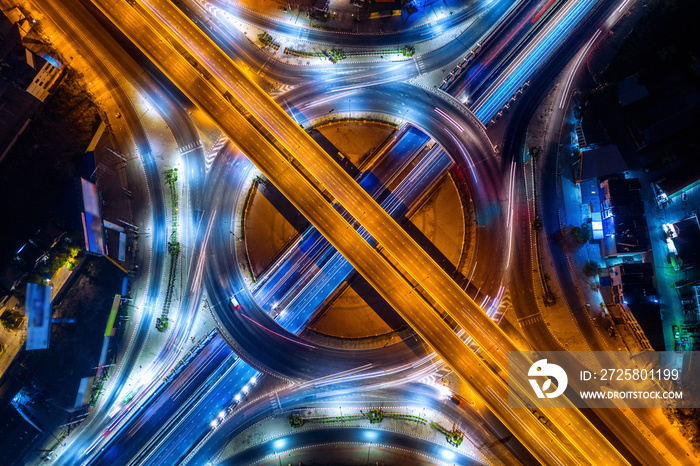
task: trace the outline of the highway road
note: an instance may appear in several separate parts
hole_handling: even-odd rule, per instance
[[[276,171],[277,176],[270,176],[276,182],[282,184],[287,179],[288,186],[308,186],[309,192],[298,196],[290,196],[306,215],[315,212],[312,216],[318,223],[320,217],[330,219],[320,229],[325,234],[334,238],[336,248],[339,244],[337,225],[343,225],[343,219],[327,207],[322,195],[314,190],[329,188],[336,199],[363,224],[389,255],[394,266],[403,268],[403,275],[387,265],[375,250],[368,249],[361,236],[345,226],[347,239],[339,250],[348,252],[353,247],[362,252],[352,259],[356,268],[364,275],[384,271],[381,275],[387,282],[378,283],[374,280],[375,287],[383,291],[386,299],[399,309],[421,309],[426,322],[417,322],[415,316],[412,320],[403,312],[408,321],[434,346],[436,341],[444,340],[453,343],[443,346],[438,353],[456,368],[462,377],[478,385],[483,383],[464,373],[469,368],[473,369],[480,361],[467,350],[465,355],[456,354],[453,350],[462,346],[458,339],[454,339],[452,330],[446,324],[435,322],[434,311],[428,303],[408,290],[415,280],[420,282],[425,293],[438,309],[452,313],[452,317],[473,336],[477,334],[476,341],[490,351],[497,364],[502,367],[502,353],[492,352],[495,347],[508,348],[509,341],[493,330],[491,322],[481,311],[441,269],[439,265],[427,259],[420,247],[404,235],[402,230],[387,218],[378,205],[368,200],[364,193],[355,190],[356,184],[336,171],[333,166],[323,162],[323,155],[300,132],[293,120],[283,118],[278,107],[268,103],[251,105],[242,108],[235,102],[217,97],[234,90],[225,83],[242,82],[242,79],[229,79],[232,69],[223,61],[224,68],[215,73],[223,80],[219,81],[212,76],[203,79],[199,76],[192,77],[192,68],[178,54],[166,49],[160,55],[142,44],[142,49],[149,50],[150,56],[171,79],[175,76],[174,80],[193,101],[213,114],[215,121],[231,135],[231,128],[246,128],[241,134],[243,138],[251,137],[247,144],[240,144],[247,154],[258,156],[257,163],[264,159],[265,151],[278,152],[291,160],[272,159],[269,165],[263,164],[270,171]],[[498,407],[499,392],[502,400],[502,382],[495,376],[486,373],[480,375],[491,383],[496,394],[483,389],[478,391],[502,419],[513,418],[506,407]],[[530,426],[515,430],[520,438],[527,438],[529,429],[540,430],[540,426],[527,415],[522,420]],[[251,111],[260,113],[248,116],[258,120],[252,127],[236,115],[224,116],[225,111],[246,113]],[[445,133],[465,132],[450,118],[442,118],[442,123],[453,127]],[[482,134],[477,122],[470,120],[468,113],[466,126],[471,134]],[[549,449],[541,445],[529,445],[543,458],[550,454]],[[202,269],[197,265],[191,282],[193,291]],[[201,168],[193,168],[193,181],[201,179]],[[206,241],[206,234],[200,230],[189,234]],[[559,453],[560,458],[567,458],[567,453],[556,446],[550,447]],[[455,309],[470,309],[470,315],[455,314]],[[194,50],[207,50],[206,42],[194,45]],[[211,212],[201,218],[211,221],[215,218],[216,212]],[[263,97],[253,88],[251,93],[243,97]],[[165,69],[162,64],[169,58],[168,64],[174,69]],[[355,91],[356,84],[346,85],[345,89]],[[509,247],[506,259],[506,268],[511,258]],[[129,15],[124,15],[119,22],[120,28],[124,29],[122,22]],[[140,29],[144,37],[148,37],[148,30]],[[586,7],[580,1],[581,16]],[[161,37],[170,37],[169,33],[160,32]],[[197,195],[202,190],[195,187],[193,192]],[[491,336],[495,336],[500,342],[491,341]],[[598,454],[587,450],[584,455]],[[275,140],[287,141],[281,146]],[[206,91],[214,95],[207,98]],[[568,439],[577,443],[579,439]],[[192,263],[201,264],[198,259]],[[388,234],[396,234],[394,239]],[[277,170],[276,164],[283,169]],[[187,23],[178,23],[181,27]],[[512,222],[507,228],[513,228]],[[485,329],[479,332],[479,326]],[[587,423],[584,428],[589,429]]]
[[[581,32],[574,36],[570,47],[559,51],[553,55],[548,67],[533,76],[533,88],[528,91],[522,100],[518,100],[511,113],[516,116],[508,122],[504,152],[511,155],[511,159],[503,162],[521,162],[525,150],[524,137],[527,125],[535,110],[554,82],[562,77],[581,79],[587,71],[579,60],[577,68],[566,64],[574,60],[592,37],[601,37],[596,31],[601,27],[603,35],[625,11],[612,3],[597,12],[582,25]],[[533,347],[538,349],[559,351],[563,350],[542,319],[538,319],[538,298],[532,290],[542,290],[532,275],[533,265],[531,256],[532,246],[530,222],[534,217],[526,195],[532,197],[532,185],[524,190],[523,178],[519,177],[518,192],[519,218],[516,239],[520,253],[516,259],[509,283],[516,292],[512,293],[514,308],[519,319],[528,319],[521,329]],[[618,410],[603,409],[585,412],[590,419],[600,430],[610,429],[609,437],[619,451],[629,451],[628,457],[634,457],[644,464],[666,463],[672,457],[680,463],[686,462],[688,448],[683,439],[671,433],[673,429],[661,427],[664,423],[653,410],[635,410],[636,414],[658,440],[653,443],[642,437],[629,416]],[[557,179],[557,159],[560,130],[567,115],[568,103],[573,86],[560,86],[555,96],[556,105],[550,118],[544,158],[544,171],[536,182],[541,191],[539,195],[542,202],[541,211],[548,238],[555,236],[560,227],[557,211],[559,205]],[[609,350],[609,342],[604,339],[583,310],[583,304],[572,280],[565,254],[561,248],[552,246],[550,250],[554,258],[560,284],[565,293],[565,299],[575,318],[584,338],[582,342],[594,350]],[[518,172],[531,169],[531,164],[525,164]],[[566,68],[567,75],[558,76]]]
[[[91,459],[91,464],[127,464],[131,459],[151,438],[157,434],[182,405],[193,397],[210,378],[215,379],[227,370],[236,361],[236,357],[221,337],[215,336],[187,366],[183,371],[166,383],[161,383],[154,395],[139,406],[139,414],[120,426],[120,432],[101,448],[95,457]]]
[[[158,448],[159,453],[154,453],[149,456],[158,464],[163,461],[175,463],[180,457],[185,455],[190,447],[196,444],[197,433],[204,435],[211,419],[216,417],[216,413],[231,403],[231,393],[240,388],[242,382],[247,381],[247,376],[240,376],[237,372],[233,372],[232,377],[226,376],[215,383],[221,387],[222,392],[219,396],[213,395],[203,399],[197,407],[197,413],[192,413],[190,421],[180,422],[177,430],[167,437]],[[150,436],[145,434],[144,429],[148,426],[168,424],[167,420],[174,408],[183,403],[173,400],[172,409],[158,411],[158,415],[152,417],[145,413],[145,419],[139,422],[146,423],[137,431],[120,440],[122,446],[131,437],[136,436],[143,441],[129,442],[128,448],[120,450],[119,444],[111,445],[105,450],[102,462],[108,459],[112,462],[117,454],[120,458],[130,458]],[[394,372],[391,378],[395,382],[403,379]],[[135,457],[132,461],[143,461],[145,453]],[[229,180],[233,178],[230,173],[224,173],[224,178]],[[213,408],[206,409],[213,403]],[[366,378],[373,375],[362,375]],[[217,169],[212,173],[219,173]],[[196,367],[196,360],[192,364]],[[126,462],[119,460],[120,464]]]
[[[167,436],[158,447],[158,453],[154,452],[147,454],[144,450],[130,461],[140,464],[147,457],[156,464],[168,463],[175,464],[179,458],[185,455],[193,445],[197,444],[197,433],[203,436],[206,432],[210,421],[221,410],[227,407],[231,402],[231,393],[241,389],[242,385],[249,379],[248,375],[241,376],[237,371],[218,380],[216,384],[222,388],[218,395],[213,394],[200,402],[196,407],[196,411],[189,415],[189,420],[178,422],[178,428]],[[158,412],[157,424],[163,425],[171,412],[165,409],[163,413]],[[144,442],[135,442],[129,449],[122,453],[121,457],[127,454],[131,455]],[[403,380],[399,373],[393,372],[391,377],[394,381]],[[420,183],[414,184],[408,183],[412,188],[422,192]],[[110,451],[106,450],[103,458],[111,458]],[[224,178],[228,179],[235,178],[226,172]],[[411,373],[415,377],[415,364],[411,368]],[[140,437],[143,433],[142,429],[137,432]],[[362,377],[369,378],[374,376],[369,374]],[[155,421],[148,419],[149,426]],[[144,435],[144,440],[151,437]],[[283,319],[277,321],[284,324]],[[265,352],[263,347],[259,353]],[[374,377],[380,375],[375,372]]]
[[[345,383],[333,379],[325,381],[310,381],[302,385],[274,392],[239,407],[240,411],[229,417],[219,426],[208,434],[196,454],[192,455],[191,464],[204,465],[209,458],[213,459],[230,439],[255,423],[271,415],[283,415],[305,407],[326,408],[338,408],[339,402],[343,407],[354,408],[404,406],[419,409],[423,408],[442,413],[448,419],[454,420],[456,427],[465,433],[465,442],[470,442],[477,446],[488,459],[507,464],[533,464],[534,460],[523,446],[519,444],[508,432],[500,429],[488,415],[484,416],[477,408],[465,402],[457,406],[440,393],[436,386],[421,383],[393,384],[372,390],[368,390],[354,383]]]
[[[471,102],[476,101],[481,94],[527,44],[532,37],[547,21],[563,1],[538,0],[519,2],[484,41],[477,55],[464,67],[460,75],[446,87],[445,91],[454,96],[461,101],[466,102],[468,97]]]
[[[334,227],[324,221],[316,222],[316,227],[326,235],[334,238],[334,246],[340,250],[353,250],[354,267],[367,278],[382,276],[381,284],[374,279],[370,282],[378,289],[407,290],[402,293],[392,292],[384,296],[394,308],[404,310],[403,315],[414,328],[419,328],[426,341],[439,342],[447,348],[439,355],[454,365],[459,364],[461,374],[468,368],[478,367],[478,358],[471,351],[459,351],[462,342],[442,320],[433,323],[443,327],[437,339],[433,329],[424,328],[424,322],[434,321],[433,311],[413,293],[411,288],[373,249],[348,227],[340,236],[332,234]],[[296,189],[282,189],[302,212],[310,212],[309,208],[312,204],[317,212],[324,212],[323,218],[337,218],[333,222],[336,226],[342,221],[338,213],[314,190],[299,190],[300,186],[309,186],[307,181],[296,174],[291,165],[278,160],[265,163],[262,159],[275,157],[275,150],[251,132],[245,140],[240,140],[241,128],[250,127],[245,120],[241,120],[235,112],[221,110],[225,101],[210,91],[195,96],[189,95],[201,108],[205,108],[217,123],[224,128],[238,128],[234,131],[226,130],[228,134],[238,137],[238,143],[249,156],[255,155],[259,166],[266,171],[266,175],[280,184],[290,183]],[[168,63],[167,72],[170,78],[179,84],[183,90],[202,89],[202,84],[185,85],[185,82],[202,81],[201,77],[187,72],[190,65],[177,53],[165,50],[165,55],[161,57],[155,55],[164,44],[159,41],[149,40],[149,31],[137,26],[138,32],[130,36],[137,43],[148,41],[151,58],[157,63]],[[501,411],[509,409],[494,400],[494,387],[487,391],[481,382],[476,383],[468,376],[469,381],[491,405],[494,410]],[[131,11],[120,5],[112,4],[103,12],[113,14],[120,10],[119,23],[122,29],[132,27]],[[543,430],[541,424],[532,416],[520,416],[520,426],[529,425],[528,429]],[[487,371],[486,376],[492,378],[501,400],[505,399],[506,386],[493,374]],[[545,429],[542,435],[537,435],[528,446],[536,450],[545,448],[542,439],[549,435]],[[557,444],[546,448],[547,452],[541,454],[548,456],[552,454],[551,450],[557,450],[560,457],[568,457],[569,453]],[[417,308],[427,311],[425,318],[416,320]],[[232,126],[224,125],[225,120],[239,120]],[[502,414],[500,419],[510,418],[512,414]],[[526,434],[521,430],[517,435],[523,438]],[[307,217],[317,218],[318,213]],[[309,203],[315,196],[318,200]],[[361,267],[359,261],[365,262]]]
[[[301,287],[297,284],[290,288],[284,296],[290,296],[290,301],[285,305],[277,305],[274,311],[279,314],[277,321],[285,328],[295,333],[301,332],[316,309],[320,308],[343,282],[351,280],[350,276],[353,271],[353,266],[328,244],[323,253],[322,259],[318,262],[319,270]],[[438,147],[428,152],[424,160],[420,160],[418,168],[408,175],[400,186],[380,204],[386,211],[401,223],[406,223],[405,214],[414,205],[446,174],[453,163],[447,154]],[[291,293],[298,289],[302,293]],[[264,305],[265,301],[257,300]]]
[[[499,75],[489,88],[479,96],[470,107],[481,121],[485,122],[491,120],[503,106],[507,104],[533,73],[554,53],[561,48],[566,38],[571,35],[584,20],[592,14],[603,3],[599,0],[569,0],[562,5],[551,18],[523,49]]]
[[[238,110],[244,113],[253,111],[249,116],[261,134],[277,134],[276,140],[287,140],[281,149],[285,157],[291,156],[322,183],[321,187],[302,182],[298,175],[289,172],[301,168],[279,159],[275,163],[288,168],[282,173],[278,170],[276,176],[271,171],[275,168],[262,160],[271,153],[271,148],[261,151],[267,144],[258,144],[256,162],[268,177],[279,184],[283,184],[282,176],[289,180],[296,178],[295,187],[307,185],[310,191],[293,193],[287,189],[280,190],[292,199],[298,195],[293,201],[308,218],[315,219],[317,228],[330,238],[334,238],[336,248],[343,251],[339,244],[350,239],[348,228],[342,237],[332,234],[333,226],[326,224],[328,231],[321,224],[319,214],[324,210],[322,201],[314,203],[316,214],[310,216],[297,197],[306,196],[322,196],[315,189],[330,188],[335,198],[362,223],[372,236],[401,266],[406,268],[409,276],[417,282],[431,299],[435,299],[440,309],[451,315],[488,354],[495,357],[494,361],[505,371],[505,352],[498,353],[502,344],[505,349],[514,348],[510,341],[459,287],[387,215],[379,206],[375,203],[341,170],[302,132],[296,125],[255,86],[245,85],[245,78],[226,57],[221,57],[214,67],[215,75],[235,77],[224,81],[238,83],[235,89],[219,90],[220,95],[226,96],[229,91],[240,98],[255,99],[246,103],[246,108]],[[187,42],[169,43],[179,52],[164,49],[156,37],[147,44],[143,43],[151,31],[144,29],[141,18],[125,19],[133,16],[131,10],[121,5],[100,2],[104,13],[111,15],[122,9],[119,20],[120,28],[128,30],[130,38],[149,54],[151,59],[178,84],[181,89],[190,91],[189,97],[212,115],[222,103],[204,102],[206,98],[200,95],[193,99],[192,89],[198,88],[186,85],[192,78],[181,75],[174,79],[176,72],[173,66],[176,60],[183,62],[188,55],[182,49]],[[413,300],[412,313],[417,306],[428,304],[412,294],[417,288],[379,258],[376,251],[363,255],[358,251],[362,246],[361,238],[354,237],[354,247],[345,251],[352,252],[355,268],[369,280],[371,275],[382,268],[387,273],[375,274],[382,277],[382,284],[374,280],[370,281],[396,309],[407,309],[396,298]],[[571,425],[571,421],[591,435],[570,437],[564,441],[579,444],[576,450],[581,454],[588,456],[607,455],[608,461],[617,454],[589,423],[576,410],[571,410],[563,417],[569,420],[559,419],[562,413],[552,413],[548,416],[561,426]],[[438,354],[449,362],[465,380],[471,380],[465,371],[467,367],[475,367],[474,363],[462,366],[463,357],[479,359],[470,352],[446,357],[458,345],[445,345],[449,338],[456,337],[449,327],[443,322],[444,330],[440,332],[440,338],[425,338],[435,347],[437,341],[442,346]],[[201,40],[197,30],[186,20],[176,19],[178,26],[159,34],[169,42],[172,32],[177,36],[187,31],[186,38],[181,40]],[[549,458],[554,449],[561,458],[568,457],[571,450],[557,443],[543,451],[544,445],[540,443],[544,436],[539,436],[535,441],[528,442],[529,447],[540,452],[540,459]],[[159,19],[171,14],[178,19],[178,12],[168,11],[168,5],[161,5],[152,11]],[[198,44],[197,49],[217,57],[218,51],[206,39]],[[534,416],[518,417],[521,424],[527,419],[531,429],[544,430]],[[495,373],[484,373],[496,384],[500,384],[500,390],[504,390],[505,386]],[[249,142],[238,139],[239,146],[248,145],[248,150],[243,150],[250,156],[255,153]],[[265,119],[260,117],[270,111],[269,117],[275,128],[266,130]],[[211,86],[214,77],[198,66]],[[417,322],[412,322],[406,312],[400,312],[415,329]],[[365,261],[364,267],[373,263],[372,271],[359,266],[359,260]],[[485,399],[492,399],[493,393],[486,394],[482,387],[481,392]],[[218,116],[213,118],[221,127],[226,128]],[[338,214],[329,212],[322,217],[329,219]],[[154,21],[149,19],[147,23],[149,28],[156,27]],[[387,278],[395,276],[394,285],[387,283]],[[236,127],[247,127],[246,122],[241,121]],[[403,296],[395,291],[403,287],[405,291]],[[462,314],[458,309],[472,311],[467,315]],[[335,225],[342,225],[342,219],[336,218]],[[141,11],[140,16],[151,18],[146,12]],[[290,142],[298,147],[290,152]],[[189,46],[189,50],[196,55],[200,53]],[[424,328],[420,334],[425,337],[428,330]],[[170,69],[163,67],[166,58]],[[229,99],[228,103],[234,106],[238,104]],[[425,307],[427,312],[434,317],[429,307]],[[492,410],[499,408],[491,401]],[[290,122],[280,126],[276,122]],[[237,133],[226,131],[230,136]],[[517,434],[522,438],[524,431]],[[512,422],[508,425],[514,429]]]

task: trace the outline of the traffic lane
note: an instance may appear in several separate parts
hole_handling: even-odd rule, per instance
[[[451,331],[449,332],[453,335],[454,335]],[[471,353],[468,351],[466,351],[466,353]],[[476,366],[471,366],[474,367]]]
[[[308,385],[284,390],[243,406],[236,413],[232,421],[227,421],[209,436],[200,447],[197,456],[192,460],[197,464],[204,464],[204,459],[216,457],[231,439],[255,423],[271,415],[283,412],[290,412],[300,407],[337,408],[339,398],[344,406],[358,408],[389,403],[403,405],[419,409],[424,408],[439,412],[452,421],[463,431],[471,443],[481,446],[482,452],[497,463],[512,464],[533,464],[534,459],[521,444],[517,442],[499,422],[491,417],[484,417],[471,404],[463,402],[458,406],[444,398],[434,386],[419,383],[403,384],[394,383],[390,388],[386,386],[371,390],[346,384],[332,384],[318,388]]]
[[[551,20],[537,34],[487,89],[472,106],[474,113],[480,120],[485,122],[491,120],[496,114],[539,67],[543,66],[548,58],[563,44],[565,40],[574,31],[581,28],[581,24],[601,4],[600,0],[571,0],[554,14]]]
[[[461,346],[461,341],[443,321],[437,320],[429,307],[422,309],[428,318],[433,317],[431,326],[422,326],[422,320],[411,322],[414,316],[405,311],[413,311],[427,304],[412,293],[412,286],[404,281],[395,269],[391,269],[361,238],[348,227],[343,231],[341,218],[320,195],[315,193],[307,180],[300,178],[286,160],[268,160],[276,154],[266,141],[255,141],[256,132],[252,132],[249,139],[239,139],[239,143],[249,155],[255,155],[259,165],[270,179],[277,180],[277,184],[297,187],[297,191],[281,189],[295,200],[298,208],[316,221],[316,226],[326,236],[333,239],[334,246],[340,250],[353,251],[353,265],[377,288],[382,289],[385,299],[398,310],[402,309],[404,318],[434,345],[440,341],[438,354],[449,362],[465,379],[470,380],[464,374],[467,367],[474,367],[478,359],[470,350],[457,355],[452,348]],[[222,101],[212,100],[209,93],[195,96],[194,92],[202,90],[202,85],[184,86],[193,76],[179,74],[176,80],[183,89],[188,89],[190,97],[201,107],[207,109],[215,122],[228,130],[228,135],[239,134],[230,128],[248,128],[249,122],[240,119],[236,113],[226,112],[221,114]],[[540,451],[540,458],[552,457],[553,454],[565,459],[570,454],[559,444],[547,447],[539,441],[541,437],[535,436],[529,444],[530,448]],[[484,374],[503,392],[499,395],[481,390],[481,396],[488,400],[492,409],[498,410],[504,395],[502,381],[491,372]],[[521,425],[527,422],[529,435],[511,424],[521,438],[525,435],[532,437],[529,429],[542,430],[542,426],[532,416],[519,420]],[[163,63],[164,55],[158,56],[160,43],[150,41],[151,47],[147,49],[157,63]],[[111,4],[109,8],[102,8],[103,12],[111,14],[121,6],[123,13],[125,6]],[[172,77],[182,70],[171,65],[166,71]],[[381,283],[374,279],[373,273],[379,270],[383,278]],[[182,58],[167,52],[169,60],[178,60],[182,63]],[[132,35],[132,40],[141,40],[147,37]],[[459,344],[445,346],[452,338]],[[122,28],[134,26],[125,24],[122,17],[120,23]],[[511,414],[501,413],[504,418],[511,418]],[[320,170],[333,169],[325,164]],[[298,186],[309,186],[304,190],[298,190]],[[392,279],[393,283],[387,286],[387,279]],[[231,119],[238,123],[229,126]],[[186,69],[188,65],[182,64],[181,68]],[[471,379],[471,386],[477,387]],[[135,27],[139,29],[138,20]]]
[[[541,28],[559,7],[563,0],[538,0],[521,2],[513,13],[507,19],[509,25],[499,25],[498,31],[487,38],[478,54],[460,78],[451,83],[445,91],[463,101],[468,97],[473,103],[480,95],[479,90],[483,88],[527,43],[529,38]]]
[[[210,391],[192,409],[188,411],[175,427],[168,431],[166,439],[150,450],[148,456],[140,461],[140,464],[151,464],[155,465],[170,464],[177,464],[197,445],[200,438],[208,433],[212,428],[212,422],[218,422],[222,419],[221,414],[239,403],[244,403],[248,400],[246,392],[238,402],[234,397],[241,394],[245,387],[249,387],[251,378],[260,376],[258,372],[246,363],[240,361],[233,369],[227,372],[217,380]]]
[[[188,366],[185,370],[162,391],[156,398],[140,408],[137,416],[115,433],[108,446],[102,449],[95,461],[100,464],[113,464],[117,462],[127,462],[165,423],[197,390],[208,378],[232,353],[230,349],[222,338],[216,337],[207,346]]]
[[[456,449],[439,445],[424,439],[397,432],[377,429],[363,428],[331,427],[306,430],[301,432],[283,436],[258,444],[220,462],[217,464],[230,465],[251,464],[276,455],[280,458],[288,455],[291,450],[313,448],[320,457],[324,455],[323,448],[329,448],[332,453],[334,444],[342,444],[353,443],[363,445],[356,447],[358,457],[370,456],[367,447],[377,446],[390,447],[420,453],[437,462],[450,462],[462,465],[480,465],[484,463],[475,460]]]
[[[201,189],[199,182],[203,168],[203,152],[199,142],[198,133],[191,120],[180,107],[173,100],[174,96],[163,89],[167,86],[162,86],[156,83],[144,73],[141,67],[122,49],[120,44],[103,34],[100,41],[101,46],[105,52],[117,58],[110,61],[126,75],[132,77],[135,85],[141,92],[149,96],[150,100],[154,107],[164,119],[172,131],[177,143],[181,147],[195,145],[199,147],[184,154],[188,170],[182,174],[183,178],[191,172],[198,171],[198,175],[190,177],[187,184],[190,189],[190,200],[196,205]],[[189,295],[187,301],[195,302],[192,306],[183,301],[181,317],[174,329],[164,351],[176,346],[181,347],[183,342],[187,339],[189,331],[188,321],[188,313],[192,314],[197,302],[193,296]],[[161,217],[154,222],[154,231],[166,233],[165,220]],[[195,254],[195,248],[185,248],[185,255],[193,258]],[[88,24],[90,28],[96,28],[99,21],[92,21]],[[184,207],[181,212],[184,216],[191,211]],[[163,365],[168,365],[162,355],[159,359]],[[183,221],[181,223],[189,228],[191,222]],[[181,238],[183,244],[189,244],[186,238]]]

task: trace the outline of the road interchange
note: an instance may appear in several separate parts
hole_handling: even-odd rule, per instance
[[[450,132],[449,130],[445,130],[443,133],[441,139],[440,136],[437,136],[433,133],[440,133],[440,131],[430,131],[428,132],[439,140],[442,139],[442,142],[440,143],[445,145],[443,147],[452,145],[453,146],[455,144],[450,144],[449,138],[454,139],[454,133]],[[298,107],[303,109],[308,116],[308,108],[303,108],[304,106],[304,100],[306,100],[303,97],[299,98],[299,103]],[[473,170],[474,166],[478,164],[484,166],[487,164],[481,164],[479,163],[484,161],[482,160],[478,160],[477,162],[473,162],[473,160],[471,165],[468,165],[469,168]],[[352,203],[348,202],[346,203],[349,204],[345,207],[352,207],[349,210],[357,212],[359,207],[355,206],[353,207]],[[289,143],[281,150],[288,152],[293,152]],[[373,231],[376,233],[376,237],[384,238],[381,233],[383,233],[375,228]],[[467,144],[466,147],[471,152],[473,152],[474,148],[474,144]],[[425,94],[429,99],[433,100],[437,97],[431,95],[426,92]],[[479,134],[479,130],[475,130],[470,132],[470,134]],[[416,90],[409,88],[405,91],[408,93],[413,92]],[[397,260],[400,259],[396,256],[404,257],[397,253],[393,260]],[[481,338],[488,340],[487,335],[488,334],[484,333]],[[395,91],[393,89],[389,89],[386,93],[390,94]],[[416,275],[417,274],[413,274],[411,278],[416,279],[421,278],[416,276]],[[463,146],[462,148],[458,149],[463,152],[462,153],[466,154],[467,152],[466,153]],[[448,151],[451,154],[457,153],[460,151],[453,151],[452,150]],[[387,113],[392,113],[393,108],[392,111],[385,111],[387,110],[385,107],[384,111]],[[364,105],[360,108],[366,109],[367,105]],[[183,63],[182,68],[186,70],[186,67]],[[426,121],[424,124],[429,126],[429,122]],[[272,147],[268,145],[264,147],[267,147],[269,150]],[[320,175],[316,174],[313,175],[316,177],[321,177]],[[265,143],[262,141],[259,142],[262,146]],[[373,89],[368,92],[375,92],[375,89]],[[293,99],[293,95],[288,97],[290,98],[288,99]],[[381,94],[381,91],[377,91],[377,94]],[[487,145],[482,142],[482,146],[486,146]],[[310,120],[313,120],[312,116],[311,118],[307,118]],[[357,216],[362,217],[362,213]],[[439,118],[436,118],[437,121],[440,121]],[[474,124],[474,121],[471,121],[471,124]],[[402,264],[393,264],[397,266]],[[471,305],[474,303],[469,303],[467,304]],[[462,320],[462,322],[466,323],[466,321]],[[329,105],[329,106],[332,105],[332,101]],[[399,113],[399,110],[397,110],[396,113]],[[388,243],[390,243],[391,242],[384,240]],[[196,101],[198,99],[191,99]],[[394,250],[397,248],[395,247],[392,249]],[[363,92],[366,89],[362,89]],[[474,175],[474,178],[476,178],[476,175]],[[301,180],[297,178],[297,180],[301,181]],[[458,317],[462,318],[462,315]],[[415,113],[418,114],[417,110]],[[439,124],[441,123],[437,123],[435,125]],[[474,193],[475,195],[479,193]],[[322,106],[319,108],[323,108]],[[377,213],[378,215],[381,213]],[[356,244],[360,244],[359,242]],[[298,140],[295,141],[299,142]],[[389,272],[386,273],[390,274]],[[405,243],[408,244],[410,243]],[[391,248],[386,248],[389,249]],[[416,252],[418,251],[413,251]],[[409,274],[410,276],[410,271]],[[499,284],[500,286],[500,281]],[[445,307],[447,306],[442,306]]]

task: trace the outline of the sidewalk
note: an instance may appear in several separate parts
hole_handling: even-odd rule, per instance
[[[305,422],[303,426],[298,428],[290,427],[290,411],[268,417],[249,427],[233,438],[217,457],[216,461],[223,461],[247,449],[270,440],[306,430],[331,427],[353,427],[400,432],[430,441],[447,449],[453,449],[487,465],[487,460],[476,445],[469,440],[469,430],[465,429],[464,441],[458,448],[448,444],[444,436],[430,426],[431,421],[449,430],[455,426],[454,421],[440,413],[429,409],[406,406],[370,406],[360,407],[347,405],[333,408],[317,406],[291,411],[299,413],[304,419],[315,418],[328,418],[325,422]],[[372,423],[361,416],[369,413],[373,409],[381,409],[382,413],[404,415],[407,419],[392,419],[387,415],[382,422]],[[410,417],[421,418],[424,422],[408,419]]]
[[[456,28],[447,33],[441,34],[429,39],[412,44],[391,45],[380,48],[375,47],[345,46],[335,46],[324,43],[313,42],[304,35],[291,37],[285,34],[266,30],[232,17],[225,26],[236,28],[257,47],[273,60],[290,65],[302,66],[313,65],[330,65],[334,50],[342,51],[342,58],[338,57],[339,63],[345,64],[356,63],[367,63],[390,62],[417,60],[424,55],[449,45],[466,30],[467,26]],[[412,46],[415,52],[413,56],[407,56],[402,53],[403,46]],[[461,55],[453,62],[458,63],[464,59]],[[272,64],[266,64],[264,68],[269,68]],[[440,75],[440,84],[444,76]]]
[[[380,32],[389,33],[407,30],[435,22],[443,18],[460,13],[462,9],[472,7],[475,2],[464,2],[460,0],[434,0],[416,1],[411,4],[419,8],[415,13],[408,13],[405,9],[401,9],[401,15],[370,18],[364,7],[357,7],[352,5],[349,0],[329,0],[328,5],[329,19],[324,21],[307,17],[313,2],[306,5],[290,4],[283,1],[267,0],[259,0],[249,6],[242,2],[240,7],[256,13],[270,19],[306,28],[348,33],[373,34]],[[359,16],[360,22],[353,21],[353,16]]]

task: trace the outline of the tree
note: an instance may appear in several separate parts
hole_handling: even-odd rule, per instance
[[[298,428],[302,427],[304,423],[304,419],[298,414],[292,414],[289,419],[289,423],[292,428]]]
[[[598,275],[599,265],[596,261],[589,261],[584,264],[583,269],[584,275],[590,278],[594,277]]]
[[[589,226],[585,223],[578,227],[574,227],[571,229],[571,233],[577,242],[582,245],[588,242],[592,237],[592,233]]]
[[[544,226],[541,217],[537,216],[531,223],[531,226],[533,230],[538,231],[542,231]]]

